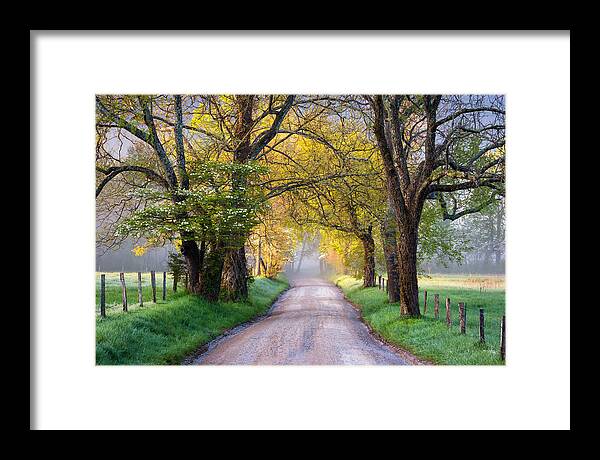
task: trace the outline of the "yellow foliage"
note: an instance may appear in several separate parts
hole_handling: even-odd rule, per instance
[[[144,246],[136,246],[132,249],[132,253],[137,257],[143,256],[147,251],[148,248]]]

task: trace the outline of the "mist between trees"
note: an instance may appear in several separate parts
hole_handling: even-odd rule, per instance
[[[253,276],[274,276],[283,269],[293,273],[311,270],[358,274],[366,287],[374,286],[376,273],[387,273],[390,301],[399,302],[402,314],[419,316],[417,273],[435,270],[502,272],[504,261],[504,97],[495,95],[398,95],[394,96],[320,95],[104,95],[96,97],[97,243],[98,267],[111,266],[119,258],[122,270],[142,270],[136,259],[149,268],[158,253],[163,265],[168,252],[179,254],[187,275],[189,291],[206,299],[245,300]]]

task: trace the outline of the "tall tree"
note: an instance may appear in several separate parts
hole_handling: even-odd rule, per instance
[[[269,97],[266,106],[257,108],[261,111],[256,114],[258,96],[252,95],[239,95],[233,97],[235,110],[233,127],[230,131],[232,139],[230,143],[234,146],[233,159],[235,163],[245,164],[251,161],[255,161],[277,134],[294,101],[294,95],[286,96],[279,103],[273,95]],[[249,235],[245,235],[244,241],[239,247],[229,248],[226,255],[223,283],[228,298],[232,300],[243,300],[247,298],[248,294],[247,282],[248,272],[244,242]],[[242,190],[248,185],[243,177],[235,175],[232,178],[232,185],[234,190]]]
[[[373,130],[383,163],[389,193],[394,209],[398,232],[398,248],[400,268],[399,283],[401,310],[404,315],[419,316],[417,269],[418,228],[426,200],[434,195],[478,189],[484,187],[490,190],[490,194],[503,193],[504,173],[504,99],[499,96],[447,96],[378,95],[365,97],[372,111]],[[481,208],[456,210],[455,216],[478,212]],[[464,148],[465,143],[474,148]]]
[[[103,167],[97,164],[97,172],[103,176],[99,181],[96,190],[96,198],[100,194],[106,185],[118,176],[125,173],[135,173],[143,175],[168,193],[169,197],[174,204],[180,204],[184,196],[179,192],[190,190],[182,138],[183,124],[182,117],[181,96],[175,96],[172,101],[176,120],[173,124],[173,134],[176,141],[175,155],[168,154],[160,137],[154,113],[156,98],[149,96],[96,96],[97,126],[111,129],[124,130],[151,148],[158,161],[159,170],[133,164]],[[184,231],[180,234],[182,242],[182,252],[185,257],[189,276],[189,289],[195,293],[201,293],[200,270],[202,255],[193,235]],[[178,219],[185,220],[188,216],[187,211],[181,211]],[[179,178],[175,171],[177,169],[179,173]]]

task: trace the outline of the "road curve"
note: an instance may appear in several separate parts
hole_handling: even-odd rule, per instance
[[[279,299],[274,306],[269,316],[220,339],[211,344],[207,352],[194,359],[191,364],[234,365],[246,364],[269,365],[395,365],[411,364],[399,356],[392,348],[375,339],[361,321],[358,313],[345,299],[340,289],[332,284],[318,278],[306,278],[292,281],[291,286]]]

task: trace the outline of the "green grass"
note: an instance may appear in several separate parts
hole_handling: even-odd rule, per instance
[[[479,280],[469,276],[451,275],[446,276],[435,275],[431,277],[419,277],[419,295],[422,318],[409,318],[400,316],[399,303],[389,303],[385,292],[376,288],[362,289],[362,281],[346,276],[336,278],[336,284],[341,287],[348,299],[360,308],[365,321],[385,339],[419,356],[437,364],[456,365],[494,365],[503,364],[499,351],[500,320],[505,311],[505,295],[503,278],[482,281],[495,288],[485,287]],[[467,330],[465,335],[459,334],[458,319],[458,302],[465,302],[467,310]],[[479,344],[479,306],[485,309],[485,325],[486,341],[484,345]],[[447,296],[451,299],[452,328],[448,329],[445,322],[445,300]],[[440,313],[438,321],[434,317],[434,293],[440,294]],[[428,290],[428,311],[423,315],[423,290]]]
[[[258,278],[250,285],[248,302],[226,302],[212,303],[204,301],[196,296],[180,293],[167,297],[167,301],[155,304],[145,301],[144,306],[131,308],[129,312],[122,312],[119,306],[114,308],[104,319],[97,317],[96,324],[96,363],[102,365],[131,364],[135,365],[154,364],[178,364],[188,355],[226,330],[238,325],[266,312],[271,304],[288,285],[288,280],[281,276],[276,279]],[[120,303],[120,290],[118,300]]]

